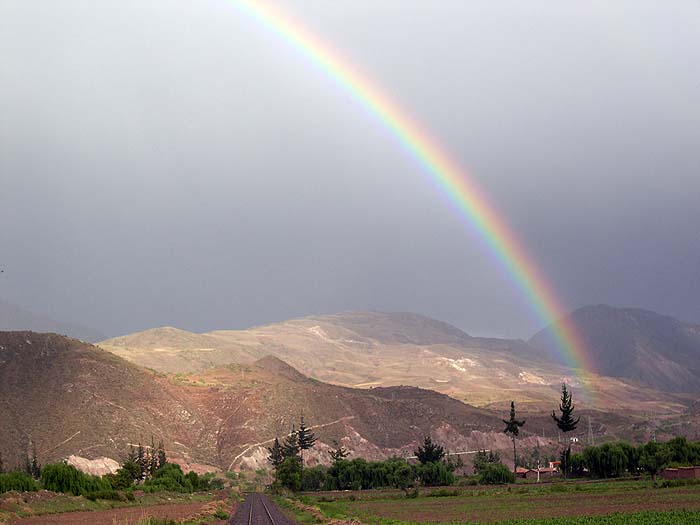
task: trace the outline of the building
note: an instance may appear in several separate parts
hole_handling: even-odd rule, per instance
[[[661,476],[665,479],[700,479],[700,466],[692,466],[690,467],[664,468],[661,472]]]
[[[517,467],[516,470],[516,477],[520,478],[524,478],[528,477],[526,475],[531,469],[526,468],[522,467]]]
[[[550,478],[559,476],[559,473],[557,469],[548,467],[536,469],[531,469],[526,472],[524,478],[530,480],[541,480],[546,478]]]

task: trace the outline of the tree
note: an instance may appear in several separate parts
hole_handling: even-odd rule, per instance
[[[639,459],[639,466],[646,471],[652,476],[652,480],[656,481],[656,475],[670,462],[672,455],[670,450],[665,445],[652,441],[651,441],[641,447]]]
[[[0,474],[3,474],[4,472],[4,467],[2,454],[0,451]]]
[[[334,440],[334,444],[336,448],[328,452],[334,462],[345,459],[350,453],[344,447]]]
[[[269,454],[267,459],[272,465],[275,470],[281,465],[285,458],[284,452],[278,438],[276,437],[272,446],[267,448]]]
[[[394,470],[392,478],[392,484],[398,488],[405,491],[412,486],[414,479],[414,475],[413,470],[410,465],[403,463],[398,464]]]
[[[139,467],[139,480],[142,481],[146,479],[147,465],[147,460],[144,448],[140,442],[139,443],[137,449],[136,458],[136,462]]]
[[[515,482],[515,475],[504,465],[500,463],[488,463],[479,473],[479,484],[506,484]]]
[[[41,474],[41,467],[38,462],[36,449],[36,445],[32,443],[32,450],[31,454],[27,451],[24,456],[23,471],[28,475],[35,479],[39,479]]]
[[[454,474],[443,461],[433,461],[424,463],[417,466],[416,473],[422,485],[427,486],[441,486],[452,485],[454,482]]]
[[[503,432],[510,435],[512,440],[513,446],[514,469],[514,473],[516,473],[517,465],[516,438],[519,434],[519,429],[525,424],[525,420],[516,420],[516,413],[514,403],[514,401],[511,401],[510,418],[509,420],[502,420],[506,426]]]
[[[440,462],[445,456],[445,448],[437,444],[433,443],[430,436],[425,436],[423,445],[413,452],[422,464],[433,462]]]
[[[299,491],[301,487],[303,467],[301,463],[301,459],[297,455],[286,457],[277,470],[277,482],[281,485],[295,492]]]
[[[295,427],[293,426],[291,432],[286,437],[282,446],[283,455],[285,458],[290,457],[294,457],[299,455],[300,451],[297,434]]]
[[[303,413],[300,418],[299,430],[297,432],[297,441],[300,452],[303,453],[303,451],[311,449],[314,445],[317,439],[311,429],[305,425]],[[303,463],[303,457],[302,459],[302,465]]]
[[[497,452],[488,451],[484,450],[479,450],[475,455],[473,463],[474,473],[477,474],[486,467],[491,464],[496,464],[500,463],[500,454]]]
[[[565,434],[576,429],[581,417],[574,417],[573,413],[575,408],[572,402],[572,394],[569,392],[565,383],[563,383],[562,388],[561,401],[559,406],[559,410],[562,416],[558,417],[553,410],[551,415],[561,432]],[[571,453],[571,445],[569,441],[566,451],[562,455],[562,470],[565,476],[568,472],[569,464],[569,460]]]
[[[159,468],[159,463],[157,451],[155,444],[153,434],[151,437],[151,445],[148,451],[147,464],[147,468],[148,476],[152,477]]]
[[[562,386],[561,402],[560,403],[559,409],[561,413],[561,417],[557,417],[554,410],[552,413],[552,417],[555,421],[559,429],[564,433],[570,432],[576,429],[581,417],[573,418],[573,412],[575,407],[572,402],[572,395],[568,390],[565,382]]]
[[[162,468],[167,462],[167,457],[163,441],[159,441],[159,442],[157,454],[157,459],[158,469]]]

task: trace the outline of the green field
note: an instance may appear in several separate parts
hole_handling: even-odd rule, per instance
[[[302,496],[299,502],[318,508],[325,518],[353,519],[371,525],[477,523],[575,525],[592,524],[700,524],[700,484],[696,484],[662,488],[646,481],[627,481],[623,482],[577,483],[556,483],[544,485],[524,485],[493,488],[477,487],[442,489],[422,492],[416,497],[409,498],[395,491],[329,492]]]

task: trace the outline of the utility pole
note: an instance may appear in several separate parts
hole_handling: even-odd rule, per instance
[[[593,446],[594,444],[594,439],[590,415],[588,417],[588,439],[589,445]]]

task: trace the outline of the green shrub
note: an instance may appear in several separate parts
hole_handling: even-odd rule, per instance
[[[374,489],[386,487],[392,487],[399,488],[404,490],[413,485],[415,476],[413,468],[400,458],[393,458],[383,461],[375,461],[369,462],[361,458],[350,460],[337,460],[326,471],[325,490],[355,490]]]
[[[420,493],[419,489],[417,488],[414,489],[406,492],[406,498],[410,499],[414,499],[419,497]]]
[[[166,463],[163,467],[159,468],[150,479],[146,480],[143,485],[143,490],[147,492],[172,491],[172,492],[191,493],[198,489],[199,481],[199,477],[196,473],[192,472],[185,475],[178,464],[170,463]]]
[[[35,480],[27,474],[20,472],[9,472],[11,473],[0,474],[0,494],[10,491],[30,492],[34,492],[38,490],[38,486]]]
[[[71,465],[63,463],[46,465],[41,471],[41,481],[44,489],[55,492],[68,493],[72,494],[76,496],[113,489],[108,479],[86,474],[78,470]]]
[[[479,483],[484,484],[506,484],[515,482],[515,476],[513,472],[509,470],[506,466],[500,463],[491,463],[483,466],[479,473]]]
[[[326,482],[327,468],[321,465],[304,469],[302,473],[301,484],[301,490],[306,491],[319,491],[324,487]]]
[[[303,467],[302,466],[301,459],[297,456],[291,456],[284,459],[277,469],[277,482],[282,486],[297,493],[301,488]]]
[[[214,517],[220,520],[227,520],[230,518],[229,514],[224,511],[220,509],[219,509],[215,512]]]
[[[416,466],[416,474],[422,485],[427,486],[441,486],[452,485],[454,482],[454,475],[442,461],[437,462],[428,462]]]
[[[440,490],[435,490],[425,495],[428,497],[452,497],[460,495],[460,491],[455,489],[438,489]]]
[[[455,485],[463,487],[464,486],[474,486],[478,484],[478,476],[464,476],[462,477],[457,478]]]

